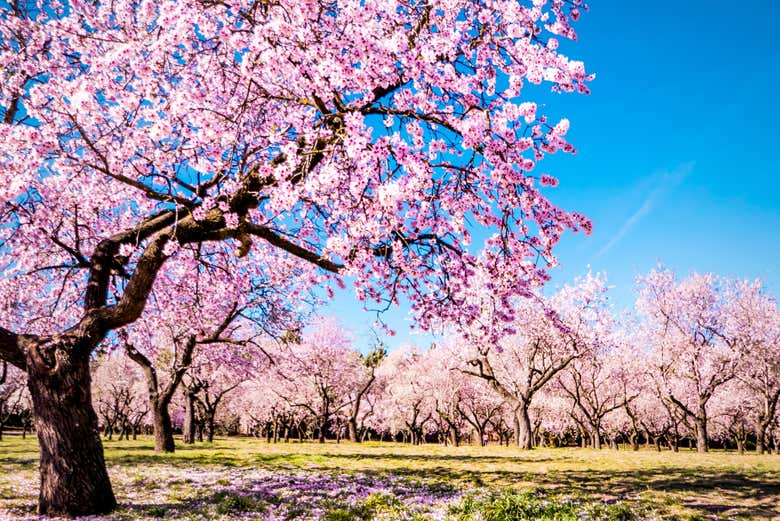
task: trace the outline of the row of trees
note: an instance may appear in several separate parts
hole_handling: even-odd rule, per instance
[[[710,442],[731,443],[743,451],[749,439],[762,454],[770,444],[776,449],[780,432],[778,409],[780,394],[780,314],[773,298],[764,293],[759,283],[696,274],[678,281],[670,270],[659,268],[638,280],[639,297],[634,313],[615,316],[610,306],[605,278],[590,276],[552,296],[517,299],[513,320],[516,332],[496,343],[485,341],[495,310],[483,296],[480,300],[484,321],[446,336],[440,344],[424,352],[410,346],[389,354],[377,365],[376,351],[361,364],[358,353],[341,342],[339,349],[329,340],[345,336],[335,324],[327,322],[303,337],[303,345],[284,345],[273,357],[279,361],[245,384],[241,393],[245,400],[236,412],[245,426],[287,432],[291,425],[314,422],[321,438],[324,430],[349,424],[352,440],[356,431],[420,441],[431,435],[457,443],[470,431],[480,437],[488,431],[501,440],[512,438],[519,446],[579,440],[595,448],[621,440],[636,449],[640,440],[676,449],[683,438],[694,441],[698,451],[707,452]]]
[[[186,441],[213,439],[216,424],[227,431],[263,435],[272,440],[308,437],[360,440],[369,435],[418,443],[430,438],[453,443],[486,435],[506,443],[511,439],[521,447],[579,442],[596,448],[619,441],[637,449],[641,441],[677,450],[682,439],[694,440],[698,451],[707,451],[710,441],[734,445],[742,452],[749,440],[760,454],[780,440],[780,320],[775,301],[763,292],[760,284],[718,278],[712,275],[693,275],[679,282],[670,270],[658,269],[640,279],[636,313],[618,317],[610,309],[606,281],[592,275],[548,298],[538,297],[517,299],[513,321],[516,332],[497,343],[483,341],[493,310],[482,301],[484,320],[472,329],[449,334],[442,342],[424,351],[410,345],[388,354],[381,347],[361,355],[348,334],[334,319],[319,320],[301,333],[288,332],[280,342],[252,337],[193,349],[184,364],[176,342],[145,356],[123,335],[114,354],[100,357],[93,367],[95,405],[106,436],[131,436],[145,428],[155,432],[159,450],[173,450],[173,424],[181,426]],[[16,396],[15,407],[25,402],[9,382],[0,396]],[[20,390],[18,374],[11,369],[9,380]]]

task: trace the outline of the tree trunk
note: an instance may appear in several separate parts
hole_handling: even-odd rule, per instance
[[[207,411],[208,416],[206,426],[206,434],[207,442],[213,443],[214,439],[215,429],[215,411]]]
[[[90,515],[108,513],[116,507],[116,502],[106,470],[97,417],[92,406],[90,387],[89,359],[88,354],[80,356],[71,349],[55,349],[56,364],[53,369],[49,367],[39,368],[40,360],[28,360],[28,387],[32,398],[35,414],[35,425],[40,448],[40,488],[38,511],[40,515],[69,516]]]
[[[760,455],[764,454],[765,450],[766,429],[768,422],[764,422],[763,420],[758,420],[756,427],[756,453]]]
[[[350,442],[359,443],[360,441],[358,434],[357,418],[351,416],[348,423],[348,434]]]
[[[162,452],[171,453],[175,451],[175,445],[173,435],[173,430],[167,402],[153,399],[152,404],[153,420],[155,443],[155,452]]]
[[[183,430],[183,440],[185,444],[194,444],[195,440],[195,430],[194,405],[195,398],[193,393],[189,391],[185,391],[185,412]]]
[[[524,450],[528,450],[532,449],[532,428],[527,405],[521,403],[515,410],[514,416],[515,430],[516,434],[515,439],[517,446]]]
[[[630,436],[630,442],[632,450],[633,451],[638,451],[639,449],[639,440],[638,438],[639,434],[635,429]]]
[[[601,442],[600,429],[595,424],[592,428],[591,438],[592,444],[592,448],[598,450],[602,449]]]
[[[704,453],[708,452],[708,445],[707,424],[706,417],[705,417],[695,419],[696,443],[696,448],[698,453]]]
[[[328,429],[329,419],[325,416],[321,421],[319,426],[318,433],[318,442],[322,444],[326,442],[326,432]]]

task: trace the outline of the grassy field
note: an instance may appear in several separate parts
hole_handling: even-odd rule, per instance
[[[121,508],[107,519],[323,519],[327,521],[398,519],[506,520],[519,519],[581,520],[678,519],[780,519],[780,456],[714,452],[703,456],[690,452],[623,451],[578,449],[540,449],[524,452],[511,447],[444,447],[436,445],[413,446],[387,443],[348,444],[284,443],[270,445],[256,439],[219,439],[213,444],[179,445],[174,455],[154,455],[149,437],[137,441],[105,442],[109,470]],[[37,519],[33,514],[37,491],[37,453],[35,440],[9,437],[0,442],[0,519]]]

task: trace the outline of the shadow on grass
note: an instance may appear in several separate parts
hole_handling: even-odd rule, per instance
[[[600,500],[608,498],[627,498],[631,501],[656,501],[677,505],[697,511],[703,516],[722,515],[730,517],[745,515],[754,518],[773,518],[780,515],[780,473],[747,467],[743,470],[686,466],[680,463],[637,470],[563,470],[555,467],[555,463],[582,457],[577,453],[563,453],[550,458],[546,454],[510,455],[395,453],[384,450],[372,451],[372,446],[359,453],[341,453],[334,448],[322,453],[299,451],[276,453],[261,450],[232,453],[233,448],[220,445],[178,445],[174,454],[155,454],[151,444],[125,446],[117,442],[107,442],[107,459],[110,466],[123,465],[151,471],[156,466],[168,465],[178,468],[219,466],[233,468],[259,467],[267,470],[284,472],[298,469],[343,475],[359,473],[379,479],[389,476],[445,482],[458,486],[487,486],[498,488],[503,486],[540,487],[556,494],[577,496],[589,500]],[[183,499],[181,503],[174,502],[151,505],[132,505],[125,507],[143,516],[173,518],[185,517],[186,513],[201,509],[219,499],[214,493],[205,496]],[[37,457],[31,458],[29,451],[17,450],[3,451],[0,445],[0,466],[30,469],[36,467]],[[546,470],[522,467],[526,464],[543,464]],[[257,497],[257,509],[272,498]],[[500,469],[503,464],[512,464],[513,470]]]
[[[437,461],[482,464],[493,463],[497,464],[510,463],[521,463],[525,462],[529,463],[562,462],[571,458],[568,456],[563,456],[554,458],[550,457],[528,457],[526,458],[515,455],[499,456],[493,455],[480,455],[468,454],[446,455],[417,453],[409,454],[387,453],[389,452],[379,453],[366,452],[357,454],[333,453],[317,453],[316,456],[332,459],[345,459],[361,461],[364,460],[374,460],[383,459],[401,461]]]
[[[148,454],[127,454],[113,455],[107,459],[108,465],[144,466],[169,465],[176,467],[207,466],[215,466],[234,467],[243,466],[244,461],[243,458],[238,458],[225,454],[208,454],[190,455],[184,456],[175,454],[156,454],[150,451]]]

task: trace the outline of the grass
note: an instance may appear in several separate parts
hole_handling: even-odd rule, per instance
[[[275,512],[288,503],[288,511],[323,519],[421,519],[425,510],[411,510],[392,496],[411,486],[410,494],[458,497],[447,506],[447,519],[463,520],[582,519],[628,520],[649,518],[674,520],[719,519],[780,519],[780,456],[714,452],[702,455],[687,451],[677,453],[642,450],[638,452],[571,448],[522,451],[512,447],[444,447],[437,445],[414,446],[390,443],[342,444],[291,443],[267,444],[262,440],[239,438],[219,439],[212,444],[178,445],[176,454],[154,455],[152,439],[144,437],[136,441],[105,441],[106,458],[121,508],[115,519],[162,518],[238,518],[250,511],[260,520],[262,512]],[[21,518],[35,505],[37,480],[37,448],[35,440],[9,436],[0,443],[0,507]],[[319,490],[292,493],[282,482],[286,475],[299,475],[303,484],[313,476],[324,476],[323,482],[345,476],[344,486],[355,492],[352,500],[335,490],[332,497]],[[391,478],[398,481],[386,491],[364,493],[359,486],[368,479],[380,484]],[[272,490],[260,490],[269,477],[250,473],[263,471],[282,484]]]

